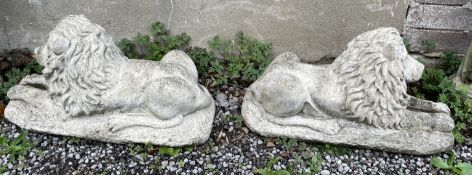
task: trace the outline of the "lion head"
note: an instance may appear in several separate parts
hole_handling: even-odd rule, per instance
[[[101,26],[94,24],[82,15],[71,15],[63,19],[51,32],[45,45],[35,49],[35,53],[38,63],[45,67],[42,72],[48,85],[48,92],[55,103],[63,108],[68,116],[76,116],[80,114],[88,114],[102,110],[101,95],[114,84],[110,80],[108,75],[116,71],[118,66],[121,62],[125,62],[128,60],[114,44],[112,39]]]
[[[349,43],[346,50],[336,59],[332,66],[333,72],[338,75],[338,83],[343,87],[346,94],[345,109],[347,117],[358,120],[377,127],[392,128],[392,127],[399,128],[404,115],[404,111],[407,107],[407,87],[406,82],[412,82],[420,79],[424,66],[414,59],[409,56],[399,32],[393,28],[381,28],[376,30],[371,31],[361,34]]]

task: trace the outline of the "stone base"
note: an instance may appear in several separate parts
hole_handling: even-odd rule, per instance
[[[214,102],[206,108],[191,114],[184,116],[183,121],[179,124],[175,126],[161,129],[141,126],[131,126],[118,131],[112,131],[118,119],[121,123],[121,125],[126,124],[126,117],[123,121],[123,114],[96,114],[85,117],[69,118],[57,107],[52,102],[48,95],[46,90],[39,89],[27,86],[17,85],[10,91],[16,91],[15,94],[21,94],[21,98],[16,98],[10,101],[5,111],[5,117],[6,119],[22,128],[34,131],[66,136],[70,136],[84,138],[106,142],[121,143],[133,142],[138,143],[149,143],[157,145],[177,147],[204,143],[209,138],[214,117],[215,107]],[[158,120],[150,115],[146,121]],[[27,98],[27,100],[20,100],[22,98]],[[205,88],[205,93],[209,94]],[[139,117],[146,118],[146,116],[140,116]]]
[[[385,129],[377,128],[360,123],[343,119],[329,119],[323,120],[304,118],[307,122],[323,122],[316,124],[328,127],[339,126],[339,130],[335,133],[325,133],[317,131],[308,127],[300,126],[289,126],[276,124],[266,119],[269,117],[275,117],[270,114],[265,112],[262,106],[258,103],[253,101],[252,93],[246,93],[242,109],[242,115],[247,126],[253,131],[261,135],[269,137],[286,137],[305,140],[329,143],[363,147],[385,151],[395,152],[419,155],[425,155],[439,153],[450,149],[454,143],[454,139],[452,134],[438,131],[413,131],[390,129]],[[448,114],[434,113],[429,116],[433,118],[449,118]],[[419,116],[425,114],[420,112],[408,111],[407,116]]]

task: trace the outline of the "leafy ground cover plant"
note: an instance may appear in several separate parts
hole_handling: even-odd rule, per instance
[[[34,145],[31,141],[27,139],[28,130],[23,130],[19,136],[11,140],[5,137],[1,136],[0,137],[0,156],[3,155],[9,155],[8,161],[12,163],[16,163],[16,160],[24,158],[28,151],[32,149]]]
[[[444,61],[442,68],[445,72],[447,76],[449,76],[455,74],[459,68],[461,64],[461,61],[457,55],[456,55],[451,51],[447,51],[441,55],[441,59]]]
[[[283,138],[279,137],[274,139],[277,145],[281,146],[281,149],[287,149],[284,151],[285,157],[294,161],[290,161],[286,169],[290,174],[301,174],[306,175],[311,174],[315,174],[320,172],[323,161],[323,157],[330,155],[343,155],[349,153],[349,149],[343,146],[330,144],[310,143],[299,141],[295,139],[287,138]],[[302,172],[295,172],[296,166],[300,165],[304,167],[309,166],[309,172],[304,171]],[[267,138],[266,142],[267,142],[275,138]]]
[[[151,25],[151,36],[139,34],[131,40],[127,39],[122,39],[118,44],[119,47],[128,58],[135,59],[141,59],[159,61],[168,52],[175,49],[184,50],[193,60],[196,65],[200,77],[204,79],[212,79],[210,86],[232,83],[236,83],[246,85],[256,80],[262,73],[270,62],[272,55],[272,45],[270,44],[261,42],[247,36],[242,32],[238,32],[233,39],[229,40],[223,39],[217,36],[208,41],[209,49],[194,47],[190,47],[189,43],[191,39],[188,35],[184,33],[177,35],[171,35],[162,23],[157,22]]]
[[[434,41],[430,40],[424,40],[423,39],[422,44],[426,52],[430,52],[433,51],[436,47],[436,43]]]
[[[17,68],[13,68],[8,71],[4,74],[4,81],[0,87],[0,99],[4,104],[8,103],[8,99],[6,95],[9,89],[15,85],[19,83],[22,78],[33,73],[40,73],[43,68],[42,66],[38,64],[33,60],[31,60],[23,67]]]
[[[141,59],[159,61],[168,52],[175,49],[183,49],[187,48],[191,38],[185,33],[177,35],[170,35],[169,31],[165,27],[165,25],[159,22],[153,23],[150,28],[150,32],[151,36],[147,35],[143,35],[139,33],[131,40],[125,38],[121,40],[118,44],[118,46],[128,58],[133,59]]]
[[[216,57],[221,59],[215,59],[210,62],[209,75],[215,79],[213,85],[232,83],[238,83],[243,85],[247,85],[257,79],[263,72],[270,62],[272,55],[272,45],[270,44],[261,42],[247,36],[242,32],[238,32],[235,36],[234,40],[227,40],[221,39],[218,35],[208,42],[209,48],[213,51],[210,53],[216,53]]]
[[[170,157],[175,157],[183,150],[180,148],[164,147],[160,147],[159,150],[159,154],[163,155],[172,156]]]
[[[280,161],[281,158],[279,157],[275,157],[273,158],[267,162],[266,167],[260,169],[256,169],[256,173],[263,175],[291,175],[289,174],[291,173],[286,170],[273,170],[273,168],[272,168],[276,163]]]
[[[468,163],[464,163],[458,162],[460,163],[455,163],[456,156],[455,153],[452,153],[446,161],[440,158],[436,157],[435,156],[432,160],[432,166],[442,170],[445,170],[454,174],[461,175],[471,175],[472,173],[472,165]]]

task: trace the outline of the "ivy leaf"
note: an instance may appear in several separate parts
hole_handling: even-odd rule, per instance
[[[441,159],[437,158],[439,157],[434,157],[432,160],[432,165],[437,168],[442,169],[449,169],[451,168],[446,162]]]
[[[471,175],[472,173],[472,165],[467,163],[459,163],[454,167],[460,169],[460,173],[458,174],[463,175]]]
[[[453,165],[454,161],[456,158],[456,156],[454,152],[452,152],[449,157],[447,161],[448,166],[449,165]]]
[[[181,152],[181,148],[177,148],[165,147],[160,147],[159,150],[159,154],[166,155],[173,157],[175,157]]]

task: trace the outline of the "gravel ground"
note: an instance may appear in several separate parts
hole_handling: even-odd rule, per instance
[[[210,90],[217,102],[217,110],[212,134],[210,139],[206,144],[182,149],[178,155],[173,157],[157,153],[160,147],[141,144],[113,144],[75,138],[58,136],[33,132],[28,133],[28,139],[33,141],[35,147],[27,152],[25,158],[13,163],[7,163],[8,155],[0,156],[0,167],[6,167],[6,174],[129,174],[254,174],[256,169],[266,167],[266,163],[275,157],[279,157],[281,159],[271,167],[276,170],[286,169],[293,174],[315,174],[312,169],[318,165],[321,171],[317,174],[446,174],[431,167],[431,156],[415,156],[382,152],[358,148],[347,148],[325,144],[297,141],[292,139],[270,138],[261,137],[247,129],[239,114],[244,91],[237,87],[221,86],[218,91]],[[5,120],[0,120],[0,135],[11,139],[16,137],[21,133],[21,129]],[[457,155],[457,161],[472,163],[472,147],[456,145],[454,149]],[[448,154],[435,155],[446,158]]]

